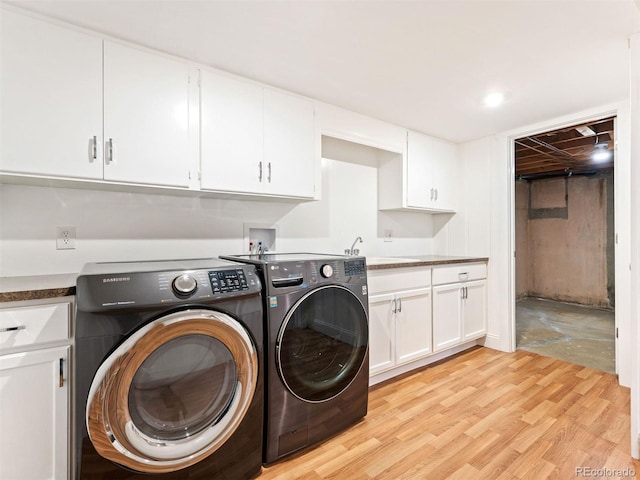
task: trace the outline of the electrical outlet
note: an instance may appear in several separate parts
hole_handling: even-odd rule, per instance
[[[384,232],[384,242],[392,242],[392,238],[393,234],[392,230],[388,229],[385,229]]]
[[[75,249],[76,231],[76,226],[57,226],[56,229],[56,247],[58,250],[71,249]]]

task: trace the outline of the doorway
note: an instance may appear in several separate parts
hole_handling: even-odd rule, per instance
[[[615,116],[605,118],[514,139],[515,175],[515,231],[516,347],[615,374],[615,297],[614,160]]]

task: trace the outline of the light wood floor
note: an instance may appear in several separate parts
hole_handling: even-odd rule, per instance
[[[607,473],[594,478],[640,478],[640,463],[630,458],[629,389],[618,386],[617,378],[607,373],[522,351],[509,354],[478,347],[451,359],[371,389],[369,401],[369,413],[363,421],[319,446],[264,469],[258,480],[283,479],[336,479],[345,480],[368,479],[467,479],[474,480],[555,479],[586,478],[577,469],[608,469]],[[627,474],[616,472],[627,468]]]

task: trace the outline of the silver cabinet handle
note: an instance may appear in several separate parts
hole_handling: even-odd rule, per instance
[[[90,157],[91,161],[96,160],[97,160],[97,136],[93,136],[91,140],[91,153]]]
[[[399,304],[398,312],[402,312],[402,299],[400,298],[398,298],[398,306]]]
[[[0,333],[17,331],[26,329],[26,325],[17,325],[19,326],[10,327],[0,328]]]
[[[271,162],[268,162],[268,178],[267,176],[268,183],[271,183]]]
[[[393,306],[392,309],[392,313],[396,313],[397,311],[397,299],[394,298],[392,301]]]
[[[435,192],[435,196],[434,200],[437,201],[438,199],[438,190],[436,187]]]
[[[113,139],[109,138],[105,145],[105,160],[107,164],[114,162],[114,160]]]
[[[430,193],[430,200],[433,201],[434,199],[434,190],[435,189],[431,188]]]
[[[62,388],[64,385],[64,359],[60,357],[59,362],[59,388]]]
[[[259,182],[262,182],[263,174],[262,161],[260,161],[258,165],[259,172],[258,177]]]

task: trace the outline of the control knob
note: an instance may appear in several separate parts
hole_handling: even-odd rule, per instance
[[[321,275],[325,278],[329,278],[333,276],[334,271],[332,266],[328,264],[322,265],[322,266],[320,270]]]
[[[198,285],[196,280],[190,274],[184,274],[175,278],[172,283],[172,287],[176,295],[183,297],[189,296],[193,294],[196,290]]]

